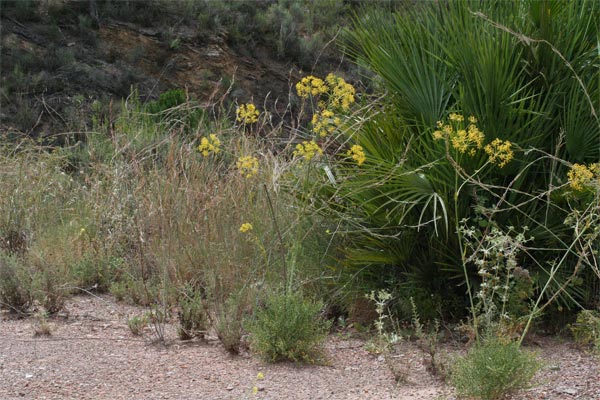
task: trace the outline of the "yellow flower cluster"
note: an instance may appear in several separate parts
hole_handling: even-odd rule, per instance
[[[319,112],[316,112],[313,116],[312,121],[312,131],[319,136],[324,137],[328,135],[333,133],[341,123],[341,119],[334,114],[330,109],[324,109]]]
[[[318,111],[312,117],[313,132],[323,137],[334,132],[337,127],[341,125],[341,119],[335,115],[333,110],[349,111],[350,107],[355,101],[355,88],[349,84],[342,78],[330,73],[324,80],[311,75],[304,78],[296,84],[296,89],[299,97],[304,98],[322,96],[317,102]]]
[[[361,166],[366,160],[366,155],[365,155],[363,147],[359,145],[353,145],[347,153],[347,156],[351,157],[357,164],[359,166]]]
[[[447,118],[452,122],[449,124],[445,124],[439,120],[437,123],[438,130],[434,131],[433,136],[435,140],[445,139],[449,139],[453,148],[462,154],[467,154],[471,156],[475,155],[477,150],[482,148],[483,142],[485,137],[482,131],[480,131],[476,125],[477,121],[475,117],[471,116],[468,118],[469,124],[465,130],[464,123],[464,115],[453,113]]]
[[[302,80],[296,84],[296,89],[299,97],[303,98],[307,98],[311,96],[315,97],[321,94],[325,94],[329,89],[325,84],[323,80],[317,77],[311,75],[306,77],[302,78]]]
[[[253,228],[252,224],[248,223],[244,223],[240,226],[239,230],[241,233],[245,233],[253,229]]]
[[[490,162],[496,164],[500,167],[503,167],[511,161],[514,157],[512,149],[512,143],[509,141],[504,141],[496,137],[492,142],[485,146],[484,150],[489,157]]]
[[[211,152],[217,154],[220,150],[220,146],[221,142],[220,141],[215,134],[210,134],[208,138],[206,137],[202,137],[200,143],[198,147],[198,151],[204,156],[208,156]]]
[[[318,154],[322,156],[323,152],[319,145],[313,140],[309,142],[304,140],[301,144],[296,144],[296,150],[292,153],[296,157],[302,157],[308,162]]]
[[[336,108],[340,108],[344,111],[348,111],[350,107],[355,101],[355,88],[350,84],[346,83],[346,81],[342,78],[330,73],[326,78],[327,83],[331,89],[331,93],[330,100],[331,105]]]
[[[236,111],[237,121],[246,124],[251,124],[257,122],[259,113],[254,104],[250,103],[246,104],[243,104],[238,107]]]
[[[254,176],[258,173],[258,158],[251,156],[243,156],[238,159],[236,165],[240,173],[247,178],[250,178]]]
[[[587,187],[593,186],[594,177],[596,181],[596,183],[600,188],[600,163],[594,163],[587,166],[580,164],[574,164],[571,169],[568,173],[568,177],[570,182],[570,186],[577,191],[583,191]]]

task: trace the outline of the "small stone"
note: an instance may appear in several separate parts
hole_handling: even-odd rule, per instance
[[[28,379],[34,378],[33,377],[34,375],[32,374],[25,374],[25,378]]]
[[[554,371],[559,371],[561,369],[559,365],[551,365],[549,368],[549,370]]]
[[[235,388],[232,386],[228,386],[227,385],[226,390],[231,391]]]
[[[379,355],[377,359],[380,363],[381,362],[385,361],[385,357],[383,355]]]
[[[569,395],[574,396],[578,393],[578,390],[574,388],[570,387],[558,387],[556,390],[556,392]]]

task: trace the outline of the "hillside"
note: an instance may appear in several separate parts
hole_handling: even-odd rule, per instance
[[[49,137],[64,132],[77,132],[91,129],[90,115],[94,112],[108,112],[109,105],[127,97],[135,87],[142,102],[155,99],[164,91],[175,88],[185,89],[189,96],[202,104],[219,99],[227,92],[226,102],[252,100],[282,115],[289,102],[290,83],[299,80],[302,68],[321,71],[348,69],[339,50],[329,39],[338,33],[345,17],[350,15],[351,8],[340,1],[329,1],[331,13],[320,22],[311,14],[312,2],[277,2],[271,1],[249,2],[166,2],[162,1],[136,2],[84,1],[5,1],[1,2],[2,83],[0,121],[0,130],[4,133],[26,133],[35,136]],[[293,13],[300,13],[301,17],[290,20]],[[288,33],[283,32],[286,23],[291,24]],[[238,24],[245,20],[246,28]]]

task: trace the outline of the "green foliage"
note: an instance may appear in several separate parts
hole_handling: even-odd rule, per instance
[[[531,271],[532,287],[543,287],[543,298],[549,301],[556,292],[561,305],[568,307],[589,298],[594,285],[578,286],[569,281],[580,257],[569,247],[575,231],[565,221],[575,203],[567,204],[568,193],[556,189],[556,185],[567,182],[570,163],[598,161],[600,126],[597,107],[590,99],[598,98],[597,71],[592,60],[597,56],[598,25],[594,23],[600,16],[600,6],[591,0],[579,3],[517,2],[456,2],[443,3],[427,2],[399,13],[373,12],[356,19],[344,41],[356,62],[376,73],[388,95],[376,115],[352,132],[352,139],[364,148],[367,160],[361,169],[343,165],[336,170],[339,184],[325,193],[330,214],[346,220],[350,231],[346,264],[394,285],[409,283],[433,294],[445,289],[444,298],[456,305],[464,302],[462,287],[476,287],[479,282],[475,265],[464,257],[460,235],[454,235],[462,218],[472,218],[474,209],[481,217],[480,231],[485,234],[491,221],[506,229],[511,226],[531,226],[531,247],[543,250],[527,252],[519,262]],[[453,111],[474,117],[484,137],[481,150],[471,155],[460,153],[452,143],[432,137],[439,121],[445,121]],[[515,158],[505,166],[495,166],[482,150],[496,138],[512,142]],[[569,41],[559,33],[566,25],[576,33]],[[588,269],[583,280],[597,282],[597,277]],[[559,265],[556,270],[547,265]]]
[[[593,345],[596,349],[600,350],[600,313],[592,310],[582,310],[577,315],[576,322],[569,326],[570,329],[576,342],[581,345]]]
[[[217,302],[214,304],[215,308],[215,318],[213,321],[213,326],[221,343],[226,350],[233,354],[239,353],[243,334],[244,333],[242,324],[246,302],[242,290],[227,297],[224,302]]]
[[[158,100],[150,103],[147,106],[148,112],[153,114],[157,114],[174,107],[178,106],[186,101],[186,93],[181,89],[173,89],[165,92],[160,95]]]
[[[135,315],[127,319],[127,325],[133,335],[138,336],[142,335],[144,329],[148,323],[148,316],[145,314],[141,315]]]
[[[71,268],[71,273],[79,286],[85,290],[93,290],[101,293],[107,291],[111,286],[112,280],[117,277],[120,266],[120,259],[116,258],[100,258],[87,255],[73,264]]]
[[[486,400],[497,400],[522,389],[527,388],[531,380],[541,366],[534,355],[521,350],[517,343],[504,343],[492,338],[472,347],[467,355],[457,360],[451,374],[451,382],[459,395]]]
[[[205,307],[203,303],[202,292],[194,289],[192,285],[186,285],[181,291],[178,298],[179,310],[178,316],[179,320],[178,335],[182,340],[188,340],[197,337],[203,337],[208,328],[208,319],[206,313]]]
[[[13,255],[9,255],[0,250],[0,307],[8,310],[19,315],[27,315],[33,302],[33,296],[31,282],[27,276],[27,272],[20,259]]]
[[[299,291],[284,293],[272,293],[266,296],[264,306],[256,310],[253,319],[248,321],[247,328],[251,335],[251,348],[269,362],[284,360],[313,363],[318,362],[321,358],[320,349],[330,326],[330,322],[323,320],[320,314],[323,307],[323,303],[308,299]]]

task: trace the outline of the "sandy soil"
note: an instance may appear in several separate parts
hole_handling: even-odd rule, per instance
[[[52,335],[33,337],[37,324],[36,319],[14,320],[3,314],[0,321],[0,399],[289,399],[454,399],[453,391],[426,370],[422,352],[411,342],[403,341],[388,359],[366,351],[364,341],[344,335],[331,335],[326,344],[327,366],[302,366],[289,363],[267,364],[247,352],[233,357],[224,351],[217,340],[185,342],[176,339],[175,325],[167,325],[164,330],[169,345],[153,344],[154,331],[148,327],[142,337],[134,336],[127,327],[127,317],[142,313],[143,309],[116,303],[109,297],[81,296],[68,301],[65,314],[49,320]],[[512,397],[516,399],[567,399],[600,400],[600,363],[598,357],[555,339],[544,338],[532,345],[544,361],[544,368],[536,377],[536,387]],[[392,369],[402,372],[402,379],[397,383]],[[256,379],[260,371],[265,379]],[[252,393],[256,385],[258,392]]]

